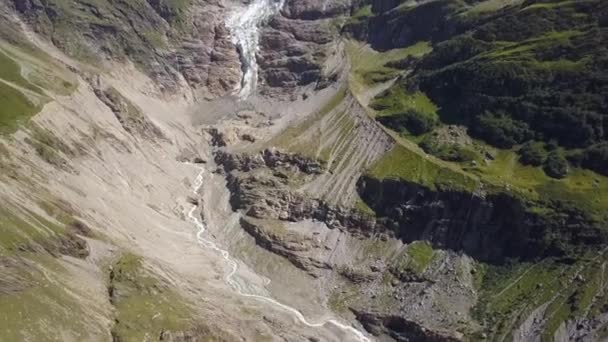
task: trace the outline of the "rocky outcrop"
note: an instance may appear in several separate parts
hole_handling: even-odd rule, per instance
[[[605,328],[608,323],[608,313],[604,312],[593,318],[570,319],[562,323],[554,334],[554,341],[566,342],[567,341],[596,341],[604,339],[604,334]],[[540,336],[536,335],[531,337],[540,339]]]
[[[379,215],[374,217],[356,210],[333,205],[295,190],[288,180],[300,173],[310,172],[308,164],[293,156],[267,151],[257,156],[219,154],[216,158],[228,173],[228,186],[231,192],[231,204],[234,210],[243,210],[248,216],[260,219],[273,219],[295,222],[311,219],[326,223],[329,228],[346,230],[355,235],[370,236],[377,234],[396,237],[406,242],[426,240],[438,248],[462,251],[480,260],[499,264],[509,258],[519,258],[529,260],[547,256],[563,256],[582,246],[598,246],[606,239],[601,228],[581,212],[571,208],[551,208],[559,204],[546,204],[547,211],[542,214],[535,212],[527,201],[505,193],[486,195],[450,190],[431,190],[421,185],[395,180],[380,180],[363,176],[358,183],[360,197]],[[426,281],[423,278],[401,273],[394,275],[406,281]],[[282,172],[281,168],[286,166],[288,171]]]
[[[213,96],[225,95],[233,90],[240,80],[240,66],[237,52],[230,39],[230,34],[224,24],[224,10],[216,0],[192,0],[186,5],[182,2],[156,0],[131,2],[127,1],[108,2],[73,1],[68,4],[58,0],[4,0],[39,34],[51,41],[68,55],[90,63],[102,63],[106,61],[124,61],[128,59],[158,82],[160,87],[168,91],[176,91],[186,83],[191,87]]]
[[[393,179],[381,180],[365,176],[360,178],[357,184],[359,195],[378,216],[371,216],[354,209],[332,204],[298,190],[292,181],[302,177],[310,181],[323,172],[320,163],[300,156],[268,150],[256,155],[217,153],[216,160],[227,174],[228,186],[231,192],[230,202],[234,210],[243,210],[248,216],[260,219],[272,219],[295,222],[311,219],[326,223],[329,228],[346,230],[355,235],[370,236],[377,234],[396,237],[406,242],[421,240],[429,241],[437,248],[463,251],[480,260],[499,264],[509,258],[519,258],[529,260],[547,256],[563,256],[582,246],[599,246],[606,238],[598,224],[578,210],[554,203],[545,203],[545,213],[534,212],[535,204],[505,192],[499,192],[486,195],[481,191],[476,193],[447,189],[432,190],[421,185]],[[394,274],[399,278],[403,276],[406,281],[425,281],[407,274]]]
[[[90,249],[86,241],[82,238],[75,234],[70,232],[60,237],[55,245],[57,250],[60,254],[65,255],[71,256],[77,258],[84,259],[90,255]]]
[[[95,88],[94,90],[97,97],[112,110],[117,119],[126,131],[129,133],[140,137],[149,139],[153,141],[157,139],[166,139],[162,131],[147,118],[142,111],[115,89],[110,87],[105,89]]]
[[[433,191],[421,185],[399,180],[388,179],[382,180],[363,176],[358,183],[360,197],[379,215],[378,221],[380,225],[392,231],[404,241],[426,240],[431,242],[437,247],[463,251],[478,259],[491,262],[501,262],[508,258],[533,259],[546,256],[563,256],[582,246],[598,246],[606,240],[605,234],[595,221],[579,210],[566,207],[561,203],[532,203],[505,192],[489,194],[464,192],[447,189]],[[544,205],[544,213],[533,209],[535,205]]]
[[[313,179],[325,171],[321,162],[295,154],[289,154],[274,150],[265,150],[257,154],[232,154],[221,151],[216,152],[215,161],[227,175],[227,185],[230,192],[230,203],[233,209],[243,211],[246,217],[241,220],[242,228],[255,238],[258,245],[286,258],[296,266],[317,277],[317,270],[332,267],[320,258],[318,251],[326,249],[314,237],[285,231],[284,229],[268,229],[274,226],[281,226],[283,222],[300,222],[306,220],[313,220],[325,223],[331,229],[345,230],[356,236],[370,236],[377,233],[375,219],[350,208],[333,205],[324,200],[311,197],[296,189],[298,180]]]
[[[245,213],[240,220],[241,228],[254,238],[257,245],[285,259],[314,278],[330,279],[327,289],[331,294],[330,304],[344,309],[348,308],[358,313],[357,317],[369,332],[379,337],[405,341],[457,341],[459,333],[448,333],[442,328],[456,326],[468,318],[468,311],[473,302],[474,291],[462,284],[462,277],[469,277],[470,263],[457,253],[450,251],[431,251],[432,255],[428,261],[418,264],[407,251],[408,245],[399,250],[387,250],[385,254],[374,252],[355,257],[356,250],[373,251],[379,245],[389,246],[393,243],[403,245],[396,241],[398,230],[393,230],[386,218],[377,218],[354,209],[330,204],[301,190],[302,186],[329,172],[323,169],[321,174],[314,172],[317,166],[313,160],[296,155],[268,150],[255,154],[232,154],[222,151],[216,153],[215,160],[226,175],[232,209]],[[453,310],[437,313],[437,302],[448,303]],[[349,291],[355,291],[358,295],[350,298]],[[313,171],[307,166],[314,165]]]
[[[254,155],[246,154],[232,154],[221,151],[218,151],[215,156],[215,162],[222,166],[227,173],[235,170],[240,171],[249,171],[263,167],[270,168],[287,167],[309,175],[322,173],[324,168],[321,162],[303,156],[298,154],[291,154],[282,152],[278,150],[265,149],[259,154]]]
[[[338,44],[339,33],[332,22],[335,17],[346,14],[349,7],[348,1],[287,1],[281,15],[273,17],[266,27],[262,30],[258,60],[260,67],[260,80],[263,86],[263,93],[270,95],[284,95],[293,93],[296,88],[309,85],[313,85],[318,89],[325,87],[336,77],[342,66],[327,61],[341,53]]]
[[[281,177],[265,173],[245,173],[233,172],[228,175],[228,186],[231,192],[231,204],[234,210],[243,210],[249,216],[262,219],[276,219],[295,222],[312,219],[326,223],[329,228],[347,230],[354,234],[369,236],[377,232],[375,219],[352,209],[341,207],[335,207],[322,200],[311,198],[290,188]]]
[[[197,15],[192,18],[192,32],[182,39],[172,55],[168,56],[169,60],[177,62],[177,69],[188,83],[192,87],[201,89],[214,96],[219,96],[231,93],[239,83],[241,79],[241,70],[238,53],[232,42],[229,30],[225,27],[222,12],[204,10],[196,11]]]
[[[351,0],[336,0],[332,1],[322,0],[312,0],[308,1],[294,0],[287,0],[283,12],[285,17],[293,19],[310,20],[315,20],[323,18],[332,18],[338,16],[347,14],[350,7]]]
[[[3,0],[40,35],[47,38],[68,55],[87,62],[99,63],[130,60],[155,80],[165,91],[174,92],[186,85],[207,97],[218,97],[232,93],[241,81],[242,71],[238,52],[231,38],[231,31],[225,26],[226,10],[221,2],[214,0],[192,0],[185,4],[181,2],[156,0],[112,3],[75,1],[66,6],[59,0],[42,1],[38,0]],[[339,30],[335,28],[334,19],[349,12],[350,0],[330,1],[310,1],[287,1],[281,15],[274,16],[262,31],[258,56],[262,92],[268,95],[288,95],[301,86],[311,85],[317,88],[325,87],[334,80],[341,67],[337,62],[327,62],[341,52],[335,43],[339,37]]]
[[[427,329],[415,322],[407,320],[399,316],[385,315],[373,312],[365,312],[356,310],[352,310],[357,318],[369,332],[376,336],[384,335],[392,338],[397,341],[410,342],[455,342],[461,340],[450,336],[445,336],[431,330]]]
[[[358,284],[366,283],[374,280],[381,276],[381,273],[375,272],[374,270],[357,268],[351,267],[343,267],[338,270],[339,274],[347,279],[353,283]]]
[[[208,129],[207,132],[210,135],[211,139],[211,145],[215,147],[225,147],[227,144],[227,139],[225,133],[220,131],[218,128],[213,127],[213,128]]]
[[[321,242],[312,238],[292,232],[288,232],[282,227],[272,228],[278,224],[280,226],[282,222],[263,221],[245,217],[241,219],[240,223],[244,230],[254,237],[258,245],[274,253],[284,257],[297,267],[306,271],[311,275],[317,277],[319,269],[332,269],[331,265],[325,261],[315,257],[314,250],[322,247]]]

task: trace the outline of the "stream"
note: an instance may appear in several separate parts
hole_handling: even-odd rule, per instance
[[[278,309],[285,311],[291,314],[301,323],[309,327],[318,328],[327,324],[331,324],[343,331],[353,336],[357,341],[366,342],[372,341],[360,331],[351,326],[334,319],[330,319],[317,322],[311,322],[307,320],[301,312],[294,308],[279,302],[274,299],[269,297],[245,292],[241,286],[233,279],[238,270],[238,263],[230,256],[229,252],[221,248],[214,242],[205,238],[205,233],[207,229],[201,219],[196,217],[194,213],[198,207],[194,205],[190,210],[187,215],[191,222],[195,224],[197,228],[197,239],[201,247],[207,248],[219,253],[230,267],[230,270],[223,280],[241,296],[263,301],[270,304]],[[196,196],[203,187],[204,181],[205,169],[201,168],[193,186],[193,191]]]

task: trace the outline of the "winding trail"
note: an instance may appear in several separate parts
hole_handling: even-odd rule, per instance
[[[233,278],[238,269],[238,265],[236,261],[231,258],[229,252],[221,248],[215,243],[205,238],[204,235],[207,229],[204,223],[198,218],[194,214],[198,206],[193,206],[188,213],[188,218],[195,224],[198,229],[197,234],[197,239],[199,244],[221,254],[230,267],[230,272],[224,278],[225,282],[229,285],[241,296],[255,299],[266,302],[280,309],[288,312],[294,316],[301,323],[309,327],[316,328],[320,328],[327,324],[331,324],[352,335],[359,341],[364,342],[371,342],[371,340],[358,330],[351,326],[342,323],[334,319],[330,319],[315,323],[307,320],[299,310],[279,302],[269,297],[247,293],[245,293],[241,287]],[[204,182],[205,169],[200,167],[200,172],[196,178],[193,188],[193,192],[197,195],[202,187]]]

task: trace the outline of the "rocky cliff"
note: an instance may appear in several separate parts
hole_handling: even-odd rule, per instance
[[[230,34],[224,24],[225,11],[217,1],[146,1],[107,3],[26,0],[8,2],[4,5],[14,8],[33,31],[50,41],[68,55],[84,62],[94,64],[101,63],[110,69],[112,61],[131,61],[162,85],[169,92],[177,92],[181,86],[189,86],[195,89],[202,89],[204,93],[217,96],[227,94],[238,84],[240,76],[238,56],[230,40]]]
[[[350,8],[350,1],[336,1],[328,3],[323,1],[286,1],[280,16],[273,17],[262,31],[261,37],[260,66],[262,70],[261,79],[266,87],[264,93],[268,95],[276,95],[280,93],[293,93],[296,89],[310,85],[314,89],[324,88],[342,72],[344,66],[340,64],[342,51],[337,43],[339,39],[339,30],[336,24],[337,19],[347,15]]]
[[[434,253],[429,245],[416,245],[410,248],[403,247],[399,230],[388,224],[386,219],[378,219],[360,209],[337,206],[300,190],[327,172],[322,163],[303,156],[276,151],[265,150],[257,154],[233,154],[219,151],[214,158],[221,168],[218,172],[227,173],[227,186],[232,209],[244,213],[239,222],[240,227],[252,237],[257,245],[286,259],[297,268],[322,283],[324,288],[333,289],[327,301],[332,305],[352,312],[368,331],[374,335],[391,337],[397,340],[431,340],[444,341],[457,340],[459,335],[449,331],[448,327],[457,326],[458,315],[451,313],[430,318],[432,300],[418,301],[418,290],[433,297],[449,296],[460,312],[472,294],[467,284],[459,288],[451,288],[458,279],[456,265],[462,263],[461,267],[470,268],[469,262],[450,254]],[[406,311],[416,305],[420,310],[415,315]],[[429,255],[423,256],[417,254],[419,248]],[[447,264],[438,268],[432,266],[442,262]],[[311,227],[322,224],[323,228]]]
[[[581,248],[599,248],[604,242],[605,238],[601,224],[581,211],[574,208],[561,207],[557,204],[548,204],[545,213],[534,212],[533,203],[506,193],[489,194],[460,192],[448,189],[432,191],[417,184],[390,179],[380,180],[368,177],[360,178],[358,186],[361,197],[381,218],[380,222],[398,236],[406,241],[427,240],[433,242],[437,247],[461,250],[480,260],[499,263],[509,259],[533,260],[545,257],[558,257],[580,252]]]

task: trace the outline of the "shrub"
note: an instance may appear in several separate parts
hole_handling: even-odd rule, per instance
[[[444,66],[462,61],[464,61],[490,49],[491,45],[490,44],[474,38],[467,34],[454,37],[453,38],[436,45],[432,53],[427,56],[424,60],[422,67],[426,69],[436,69]]]
[[[565,177],[568,173],[569,169],[567,161],[561,152],[557,150],[550,152],[547,158],[544,165],[544,170],[547,175],[553,178],[561,179]]]
[[[577,150],[568,151],[566,155],[566,159],[568,160],[569,164],[575,167],[582,167],[583,161],[585,155],[584,151]]]
[[[521,11],[519,6],[507,7],[488,16],[483,15],[463,23],[467,28],[435,45],[433,51],[423,57],[408,78],[416,80],[419,88],[440,108],[439,113],[442,119],[469,126],[478,136],[498,147],[508,147],[528,140],[521,137],[533,133],[533,139],[541,141],[555,140],[554,148],[583,149],[608,141],[608,128],[606,95],[608,91],[608,51],[602,43],[608,38],[608,33],[605,29],[605,9],[598,11],[601,0],[559,2],[561,6],[552,6],[557,1],[543,0],[547,5],[528,11]],[[496,117],[510,117],[515,124],[515,129],[505,120]],[[486,127],[492,132],[481,133]],[[529,0],[528,5],[540,2]],[[597,165],[588,161],[592,165],[597,171]],[[489,120],[486,112],[492,113]],[[548,152],[551,146],[544,146]]]
[[[600,144],[594,145],[588,148],[584,153],[582,161],[583,166],[604,175],[608,176],[608,143],[602,143]]]
[[[558,149],[559,148],[559,144],[553,139],[551,139],[545,146],[548,151],[554,151]]]
[[[544,149],[541,143],[528,142],[521,147],[518,152],[520,156],[520,162],[525,165],[539,166],[543,164],[547,156],[547,152]]]
[[[485,112],[485,113],[476,118],[473,124],[472,133],[492,144],[501,148],[510,148],[514,145],[530,139],[533,135],[527,124],[523,122],[513,119],[507,115]]]
[[[422,113],[411,109],[401,114],[379,117],[378,120],[384,125],[397,131],[407,131],[414,135],[420,135],[429,132],[437,125],[438,121],[437,117]]]
[[[436,142],[429,138],[425,138],[424,140],[419,143],[419,146],[427,153],[437,157],[443,160],[455,162],[470,162],[476,159],[478,156],[476,152],[468,148],[454,144],[444,144]]]

